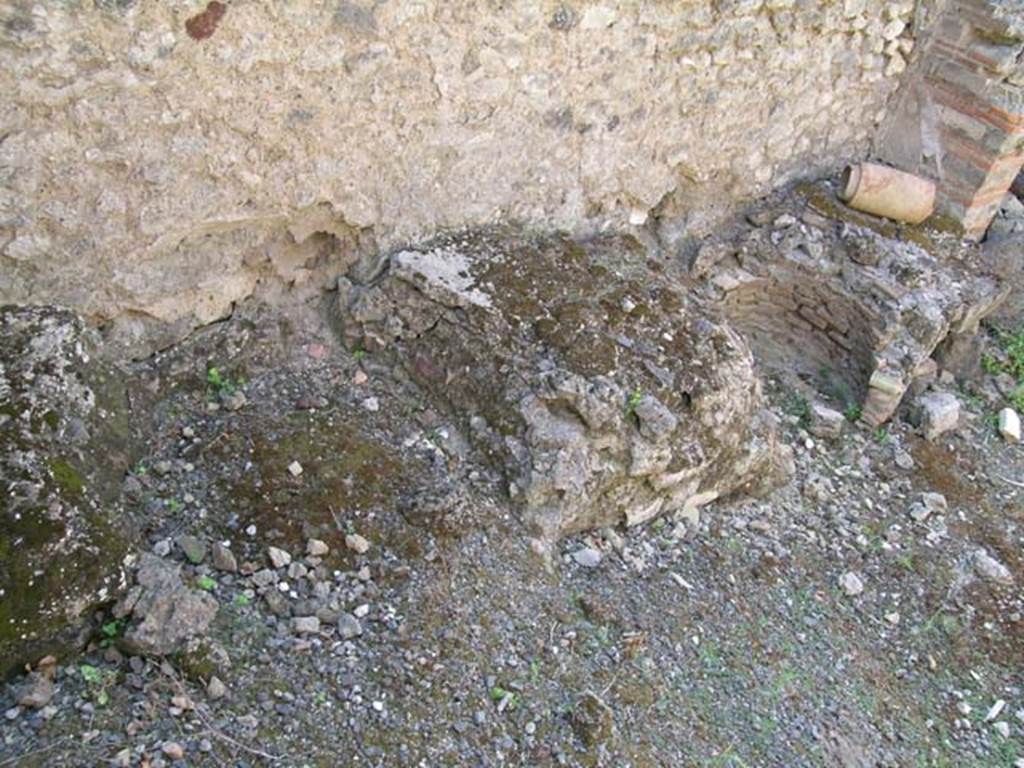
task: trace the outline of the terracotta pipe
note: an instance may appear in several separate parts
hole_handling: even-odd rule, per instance
[[[908,223],[917,224],[925,220],[934,210],[936,187],[934,182],[885,166],[867,162],[846,166],[840,182],[839,198],[854,209]]]

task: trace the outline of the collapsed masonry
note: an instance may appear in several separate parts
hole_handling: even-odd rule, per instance
[[[838,205],[828,185],[810,185],[757,212],[727,238],[706,243],[692,256],[687,276],[649,259],[633,240],[609,237],[585,242],[498,233],[453,236],[392,255],[380,276],[363,283],[341,278],[338,300],[344,339],[351,348],[392,351],[392,358],[439,405],[447,409],[507,475],[513,500],[521,505],[540,542],[600,525],[636,524],[668,512],[691,518],[701,505],[730,493],[766,490],[786,475],[787,454],[762,406],[759,368],[795,374],[842,408],[853,407],[869,425],[878,426],[894,416],[908,390],[923,391],[938,377],[937,350],[977,334],[979,322],[1006,297],[1001,281],[987,270],[981,251],[944,232],[921,230],[910,233]]]
[[[672,511],[691,517],[701,505],[732,492],[767,490],[787,475],[788,456],[763,402],[749,347],[733,329],[674,283],[635,241],[616,236],[580,244],[563,237],[541,237],[492,232],[447,238],[393,255],[383,276],[362,287],[342,278],[338,304],[346,342],[353,348],[391,351],[394,361],[441,406],[445,408],[507,476],[512,501],[522,506],[536,542],[545,548],[565,534],[605,525],[638,524]]]

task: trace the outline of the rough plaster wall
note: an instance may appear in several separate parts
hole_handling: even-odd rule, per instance
[[[267,279],[304,282],[354,258],[354,251],[390,248],[445,227],[509,220],[579,232],[644,226],[671,242],[687,225],[699,235],[713,212],[799,175],[826,172],[865,152],[911,47],[912,0],[678,0],[674,2],[524,2],[233,0],[208,39],[193,40],[184,24],[205,6],[184,0],[0,1],[0,301],[57,302],[151,340],[154,326],[173,336],[222,316]],[[313,231],[337,236],[327,260],[294,244]]]

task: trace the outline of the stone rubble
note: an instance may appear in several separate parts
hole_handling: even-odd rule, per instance
[[[960,417],[960,401],[954,394],[946,392],[931,392],[917,399],[917,421],[926,440],[933,440],[957,427]]]
[[[114,609],[115,618],[133,618],[136,623],[131,624],[121,640],[122,646],[130,653],[154,656],[163,656],[177,651],[189,640],[203,635],[218,612],[218,603],[212,596],[185,586],[181,578],[181,566],[147,553],[141,555],[135,578],[136,583]]]
[[[1002,409],[998,414],[998,430],[1002,437],[1009,443],[1016,444],[1021,441],[1021,422],[1018,413],[1012,408],[1007,407]]]

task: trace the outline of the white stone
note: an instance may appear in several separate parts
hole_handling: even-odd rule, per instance
[[[211,700],[216,700],[223,698],[227,694],[227,689],[224,683],[217,677],[211,677],[207,686],[207,694]]]
[[[293,461],[287,468],[289,473],[294,477],[300,476],[303,472],[303,468],[301,464],[297,461]]]
[[[268,547],[268,556],[272,564],[275,569],[285,568],[291,563],[292,559],[291,554],[282,549],[275,547]]]
[[[1001,410],[998,415],[998,428],[1001,435],[1007,442],[1014,443],[1019,443],[1021,439],[1021,425],[1020,418],[1016,411],[1012,408],[1007,407]]]
[[[1010,735],[1010,725],[1005,721],[994,722],[992,727],[1002,738],[1007,739]]]
[[[972,561],[976,572],[984,579],[999,585],[1008,586],[1013,584],[1013,575],[1007,567],[983,549],[978,549],[973,553]]]
[[[602,559],[602,555],[600,551],[590,547],[583,547],[572,553],[572,559],[580,566],[588,568],[593,568],[598,566]]]
[[[991,722],[997,719],[1006,707],[1006,701],[1002,699],[998,699],[991,707],[986,715],[986,721]]]
[[[615,9],[607,6],[595,5],[589,7],[584,11],[580,20],[579,26],[581,30],[595,30],[604,29],[614,24],[617,18],[617,13]]]
[[[865,13],[866,9],[866,0],[844,0],[843,6],[844,16],[847,18],[851,18],[859,16]]]
[[[954,394],[943,392],[933,392],[919,398],[917,403],[919,424],[926,440],[933,440],[958,426],[960,415],[960,401]]]
[[[909,515],[915,522],[922,522],[928,518],[931,514],[944,514],[947,510],[947,500],[942,494],[936,493],[921,493],[912,504],[909,510]]]
[[[345,543],[347,548],[361,555],[366,553],[370,548],[370,542],[365,538],[357,533],[350,533],[345,536]]]
[[[884,73],[885,77],[895,77],[901,74],[905,71],[907,66],[906,61],[900,53],[896,52],[891,55],[885,68]]]
[[[901,19],[894,19],[886,24],[882,30],[881,33],[882,38],[887,41],[893,41],[901,35],[906,25]]]
[[[860,577],[856,574],[852,572],[847,572],[840,577],[839,584],[847,596],[854,597],[860,595],[864,590],[864,584]]]
[[[329,546],[324,541],[314,538],[307,541],[307,554],[311,557],[322,557],[328,554],[330,550]]]

